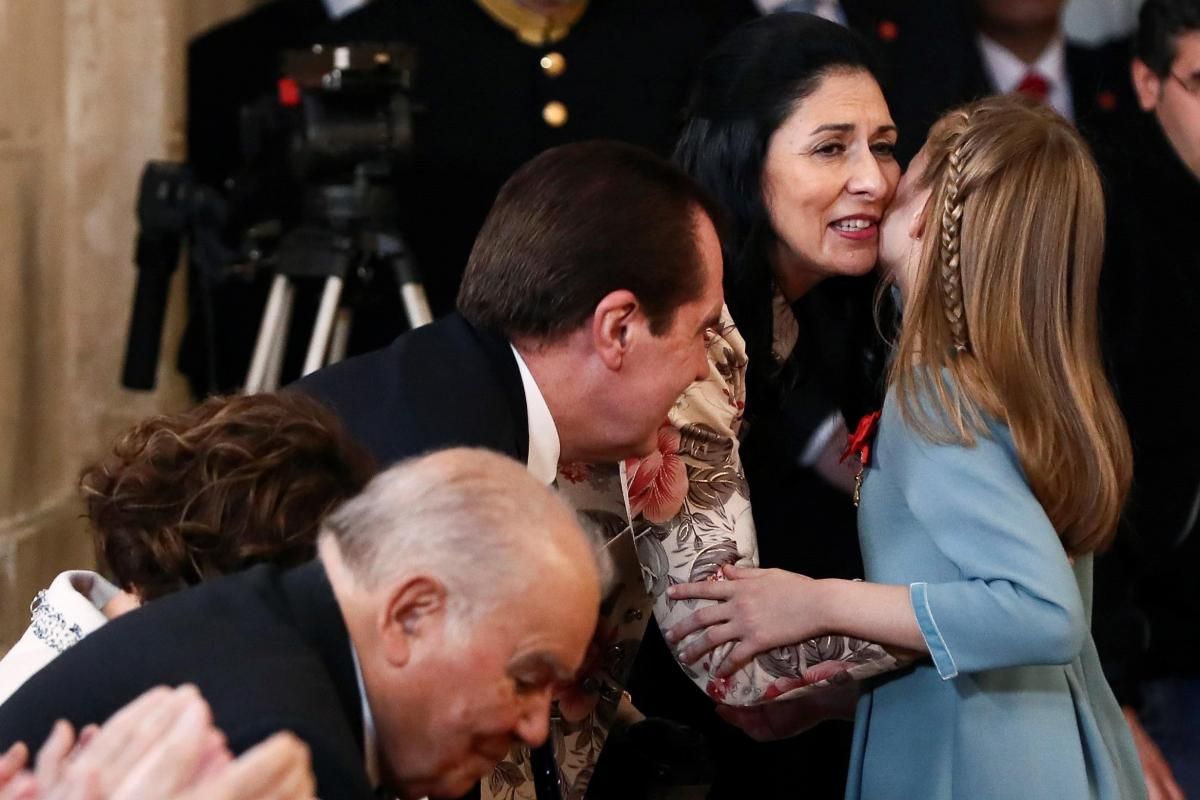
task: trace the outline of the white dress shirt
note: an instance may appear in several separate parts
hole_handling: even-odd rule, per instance
[[[986,73],[996,91],[1003,94],[1014,92],[1030,70],[1036,71],[1049,82],[1049,93],[1046,102],[1068,121],[1074,121],[1073,100],[1065,62],[1066,50],[1065,40],[1061,35],[1055,38],[1033,64],[1027,64],[1015,55],[983,34],[978,34],[978,44]]]
[[[796,11],[813,14],[845,26],[847,21],[839,0],[756,0],[756,4],[763,13],[771,13],[779,11]]]
[[[331,19],[339,19],[344,16],[357,10],[366,4],[368,0],[324,0],[324,4],[328,15]]]
[[[544,484],[549,486],[556,480],[561,449],[561,445],[556,425],[543,396],[527,365],[516,348],[510,345],[521,376],[526,401],[529,437],[527,468],[531,475]]]
[[[350,640],[350,647],[360,698],[364,737],[363,737],[365,769],[369,782],[373,789],[377,789],[381,785],[382,779],[380,764],[380,758],[375,721],[367,697],[360,662],[352,640]]]

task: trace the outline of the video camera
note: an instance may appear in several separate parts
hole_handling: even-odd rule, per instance
[[[398,284],[413,294],[420,281],[396,228],[398,172],[412,152],[412,81],[416,63],[416,51],[403,44],[361,44],[342,46],[319,45],[283,53],[276,93],[242,108],[240,138],[244,167],[217,188],[197,184],[187,164],[152,161],[143,170],[137,204],[139,229],[135,258],[138,274],[122,378],[127,388],[148,390],[154,387],[169,285],[185,240],[200,282],[201,302],[211,325],[211,287],[234,278],[248,282],[265,269],[287,277],[306,276],[343,279],[356,273],[360,283],[369,281],[376,262],[384,261],[396,271]],[[423,314],[405,298],[412,325]]]

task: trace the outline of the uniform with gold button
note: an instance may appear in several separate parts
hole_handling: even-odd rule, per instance
[[[566,70],[567,65],[565,57],[560,53],[556,51],[544,54],[539,63],[546,76],[553,78],[561,76]]]

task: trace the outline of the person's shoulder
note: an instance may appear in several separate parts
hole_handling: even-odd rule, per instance
[[[286,596],[280,568],[263,565],[163,597],[112,620],[61,653],[24,684],[0,708],[0,739],[41,741],[55,719],[62,717],[78,725],[102,722],[124,704],[155,685],[197,684],[215,709],[228,706],[231,714],[244,714],[251,719],[271,703],[282,704],[285,696],[310,698],[330,680],[309,635],[313,622],[298,619]]]
[[[1066,64],[1074,101],[1077,125],[1093,147],[1104,141],[1111,131],[1120,130],[1131,116],[1136,114],[1138,109],[1130,77],[1130,64],[1133,50],[1130,39],[1117,39],[1098,44],[1085,44],[1068,40],[1066,44]]]
[[[910,397],[900,400],[894,385],[887,392],[880,420],[881,430],[898,440],[899,445],[928,455],[939,450],[965,450],[996,455],[1010,461],[1015,451],[1010,429],[1005,421],[989,413],[972,400],[950,370],[944,368],[936,372],[927,370],[918,373],[919,378]],[[976,420],[968,426],[972,441],[964,441],[956,433],[960,413],[967,421]]]
[[[1066,40],[1065,47],[1069,58],[1075,58],[1099,71],[1106,76],[1116,78],[1120,72],[1123,78],[1128,79],[1130,62],[1133,55],[1133,40],[1129,37],[1121,37],[1098,43],[1086,43],[1071,39]]]
[[[322,0],[270,0],[242,14],[203,30],[191,40],[190,48],[215,56],[226,48],[240,48],[294,38],[328,21]]]
[[[515,370],[515,362],[503,341],[489,347],[483,336],[458,314],[450,315],[404,333],[386,347],[356,356],[316,371],[291,384],[287,389],[303,392],[327,403],[343,417],[363,411],[362,404],[369,402],[371,408],[385,408],[390,402],[400,404],[435,393],[437,389],[451,388],[456,382],[474,380],[487,371],[480,371],[490,361],[508,359]]]
[[[366,800],[374,798],[365,766],[365,760],[358,733],[352,731],[347,720],[335,712],[335,703],[313,703],[310,696],[302,709],[270,708],[257,717],[246,716],[242,723],[234,723],[225,731],[231,752],[241,754],[275,734],[284,731],[292,733],[308,747],[317,784],[317,796],[325,800]],[[216,723],[221,726],[219,716]]]

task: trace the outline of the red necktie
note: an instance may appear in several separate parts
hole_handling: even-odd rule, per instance
[[[1016,91],[1033,98],[1040,102],[1045,102],[1049,96],[1050,88],[1050,81],[1035,70],[1030,70],[1025,75],[1017,87]]]

